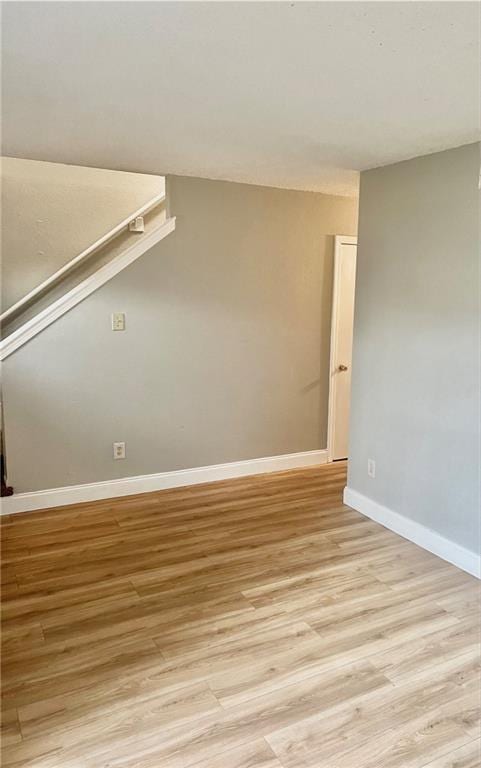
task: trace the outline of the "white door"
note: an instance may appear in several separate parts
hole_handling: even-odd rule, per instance
[[[331,330],[330,382],[329,397],[328,456],[330,461],[348,458],[350,395],[355,285],[357,242],[356,237],[336,236],[335,241],[332,319]]]

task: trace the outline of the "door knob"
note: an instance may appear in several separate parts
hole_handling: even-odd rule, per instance
[[[348,366],[344,365],[345,364],[340,364],[338,368],[339,371],[346,371],[348,370]]]

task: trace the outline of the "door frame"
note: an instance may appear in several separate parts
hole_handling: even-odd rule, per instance
[[[333,383],[333,374],[337,352],[337,329],[339,313],[339,283],[340,261],[340,253],[342,245],[358,245],[358,237],[339,235],[334,236],[334,253],[333,278],[330,347],[329,380],[328,415],[327,436],[327,461],[332,463],[332,451],[334,432],[335,398]]]

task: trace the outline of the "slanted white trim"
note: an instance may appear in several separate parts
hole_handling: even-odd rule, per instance
[[[233,478],[325,464],[327,460],[327,450],[315,450],[311,451],[255,459],[140,476],[129,477],[120,479],[26,493],[21,493],[2,498],[1,511],[2,515],[42,509],[161,490]]]
[[[87,297],[136,260],[175,229],[175,217],[167,220],[161,225],[142,235],[120,254],[77,285],[5,338],[0,344],[0,360],[3,360]]]
[[[138,217],[143,216],[165,200],[165,177],[159,177],[162,185],[162,191],[125,219],[79,254],[64,265],[0,315],[0,321],[4,321],[22,307],[27,304],[36,296],[40,294],[83,261],[129,227],[130,223]]]
[[[378,503],[366,496],[347,486],[344,490],[344,503],[387,528],[432,553],[472,575],[481,578],[481,556],[450,540],[433,530],[418,523]]]

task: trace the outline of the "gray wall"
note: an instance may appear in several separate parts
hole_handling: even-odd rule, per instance
[[[5,361],[3,373],[9,482],[20,492],[327,447],[326,434],[333,243],[333,234],[356,234],[358,201],[354,199],[174,176],[169,183],[171,213],[177,216],[177,231]],[[110,312],[126,311],[126,332],[110,331]],[[127,460],[112,461],[112,441],[127,442]]]
[[[479,145],[475,144],[362,173],[361,178],[360,209],[353,368],[349,477],[349,487],[473,550],[479,550],[479,236]],[[367,458],[376,460],[376,479],[367,477]]]

